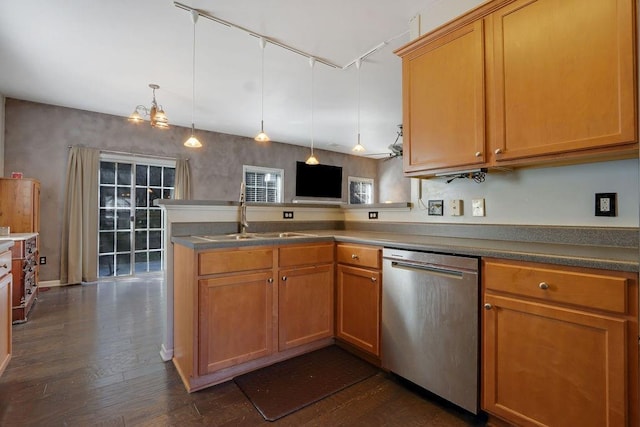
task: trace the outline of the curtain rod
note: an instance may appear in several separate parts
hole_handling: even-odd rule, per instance
[[[130,152],[110,150],[105,150],[99,149],[100,153],[110,154],[125,155],[136,157],[141,157],[161,159],[168,160],[178,160],[178,158],[176,157],[162,156],[158,155]],[[68,145],[68,149],[72,148],[75,146]],[[77,147],[86,148],[90,147],[76,146]],[[185,158],[184,160],[189,160],[189,158]]]

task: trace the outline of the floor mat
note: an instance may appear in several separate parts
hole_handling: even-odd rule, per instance
[[[274,421],[367,378],[378,372],[376,367],[356,357],[336,346],[331,346],[236,377],[235,382],[265,419],[269,421]]]

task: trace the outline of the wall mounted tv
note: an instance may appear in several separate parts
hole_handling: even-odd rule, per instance
[[[308,165],[304,162],[298,161],[296,167],[296,197],[316,197],[342,199],[342,167],[321,164],[317,165]]]

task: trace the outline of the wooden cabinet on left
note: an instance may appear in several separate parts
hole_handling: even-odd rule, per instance
[[[12,309],[12,294],[11,253],[8,249],[0,252],[0,376],[3,373],[11,358],[12,350],[12,319],[11,315]]]
[[[292,251],[283,251],[282,262],[278,262],[280,252],[278,246],[258,246],[203,250],[199,251],[180,245],[174,246],[174,363],[188,391],[194,391],[229,380],[236,376],[331,344],[333,340],[331,322],[332,305],[320,311],[307,308],[317,308],[317,298],[326,295],[331,299],[333,286],[333,244],[310,244]],[[316,259],[318,255],[327,252],[329,265],[317,266],[306,264],[302,258],[303,267],[299,268],[287,263],[287,254],[294,255],[292,262],[297,262],[297,255],[306,251],[311,258]],[[302,307],[300,298],[313,297],[306,309]],[[278,286],[277,274],[292,278]],[[278,336],[287,336],[286,345],[278,345]],[[307,316],[303,317],[300,308]]]

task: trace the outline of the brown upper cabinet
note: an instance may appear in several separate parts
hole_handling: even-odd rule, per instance
[[[584,162],[638,156],[637,136],[635,26],[634,0],[497,0],[488,2],[396,51],[403,63],[404,170],[406,175],[428,175],[471,168]]]

